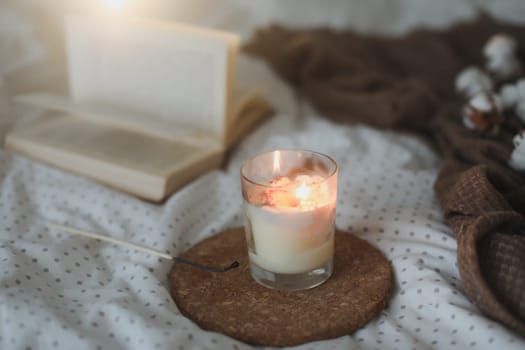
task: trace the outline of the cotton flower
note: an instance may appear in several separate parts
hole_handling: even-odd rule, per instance
[[[456,91],[460,93],[469,98],[473,97],[478,94],[483,92],[492,90],[493,86],[493,82],[489,76],[478,68],[474,66],[471,66],[464,69],[457,75],[455,83]]]
[[[520,98],[519,97],[519,92],[518,88],[516,84],[505,84],[501,89],[499,95],[501,97],[502,103],[505,109],[513,108],[518,102]]]
[[[505,59],[496,59],[488,61],[487,65],[487,69],[492,72],[499,77],[503,79],[509,78],[514,76],[518,74],[522,71],[522,67],[520,61],[515,57],[510,57]]]
[[[516,40],[510,36],[504,33],[500,33],[492,36],[487,42],[482,50],[487,58],[491,58],[501,56],[511,56],[515,53],[517,46]]]
[[[525,124],[525,79],[522,78],[514,84],[507,84],[502,87],[499,94],[501,98],[502,104],[505,109],[513,109],[514,107],[515,112]]]
[[[490,133],[498,133],[500,125],[503,121],[502,110],[503,112],[503,107],[500,96],[488,93],[482,93],[471,98],[468,104],[463,111],[463,123],[467,128]]]
[[[487,60],[486,67],[488,71],[503,79],[511,77],[521,72],[522,68],[520,63],[515,54],[517,46],[515,39],[505,34],[498,34],[491,37],[485,45],[483,51]]]
[[[509,165],[516,170],[521,171],[525,171],[525,133],[519,133],[514,137],[513,141],[514,145],[514,149],[512,153],[509,161]]]

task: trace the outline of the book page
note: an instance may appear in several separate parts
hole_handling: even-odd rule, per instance
[[[112,105],[135,111],[146,116],[167,120],[176,120],[222,138],[224,134],[229,82],[232,78],[232,69],[234,49],[238,44],[238,38],[230,34],[166,22],[144,20],[70,17],[66,23],[66,41],[71,95],[74,101]]]
[[[178,142],[165,140],[140,133],[111,127],[68,116],[52,116],[30,127],[15,131],[11,134],[11,139],[22,139],[38,146],[61,150],[69,153],[99,160],[123,167],[155,175],[166,176],[189,165],[204,154],[218,151],[207,148],[202,148]]]
[[[163,138],[172,141],[176,141],[191,144],[198,146],[207,146],[216,147],[222,145],[219,140],[191,126],[182,124],[176,120],[165,120],[157,119],[154,123],[144,115],[139,115],[116,107],[111,105],[102,105],[90,103],[75,103],[65,96],[42,93],[34,93],[30,94],[18,95],[14,97],[14,102],[27,104],[47,110],[62,112],[75,117],[84,118],[90,121],[103,123],[107,125],[148,134],[152,136]]]

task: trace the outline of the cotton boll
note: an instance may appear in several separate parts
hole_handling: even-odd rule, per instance
[[[492,36],[485,45],[483,49],[484,55],[489,59],[501,57],[506,57],[513,56],[515,52],[517,45],[516,40],[510,36],[504,33],[500,33]]]
[[[496,57],[489,59],[486,66],[488,71],[492,72],[499,77],[503,79],[515,76],[521,72],[522,68],[521,64],[517,58],[513,56],[508,57]]]
[[[482,112],[486,112],[490,111],[493,107],[492,102],[488,95],[484,94],[479,94],[471,98],[469,102],[469,106],[473,108]]]
[[[504,109],[508,109],[516,107],[520,101],[525,101],[525,79],[521,79],[514,84],[507,84],[503,86],[500,90],[499,96],[501,97],[502,104]]]
[[[493,86],[493,83],[490,77],[478,68],[473,66],[471,66],[464,69],[457,75],[455,83],[456,91],[470,98],[482,92],[491,90]]]
[[[480,131],[486,133],[497,133],[501,124],[503,121],[503,117],[501,113],[503,109],[501,98],[496,95],[487,93],[481,93],[470,99],[469,104],[463,109],[463,123],[467,128]]]
[[[518,59],[516,58],[515,53],[517,45],[516,40],[505,34],[498,34],[491,37],[485,45],[483,51],[487,61],[486,68],[500,78],[509,78],[519,73],[522,68]]]
[[[521,171],[525,171],[525,133],[520,133],[515,136],[513,140],[514,145],[514,149],[512,153],[509,161],[509,165],[516,170]]]
[[[519,99],[519,94],[518,87],[514,84],[509,84],[505,85],[501,88],[499,96],[501,97],[502,103],[505,109],[511,108],[513,107],[518,103]]]
[[[480,93],[475,96],[470,100],[469,104],[474,108],[483,112],[490,112],[494,110],[500,113],[503,109],[502,101],[500,97],[496,95],[487,93]]]

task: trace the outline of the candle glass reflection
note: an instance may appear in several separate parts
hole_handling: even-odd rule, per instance
[[[337,190],[337,165],[334,160],[327,156],[316,152],[300,150],[280,150],[261,154],[245,162],[241,168],[241,183],[244,202],[245,230],[250,262],[250,269],[253,279],[264,286],[281,290],[300,290],[314,287],[324,282],[331,276],[333,267],[335,217]]]

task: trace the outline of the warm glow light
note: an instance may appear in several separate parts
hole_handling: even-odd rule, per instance
[[[103,1],[107,8],[108,8],[113,11],[118,11],[123,9],[129,4],[130,0],[103,0]]]
[[[304,200],[307,198],[309,190],[305,182],[301,182],[303,183],[296,189],[296,198],[303,200]]]
[[[274,152],[273,163],[273,172],[276,173],[280,171],[280,151],[276,151]]]

